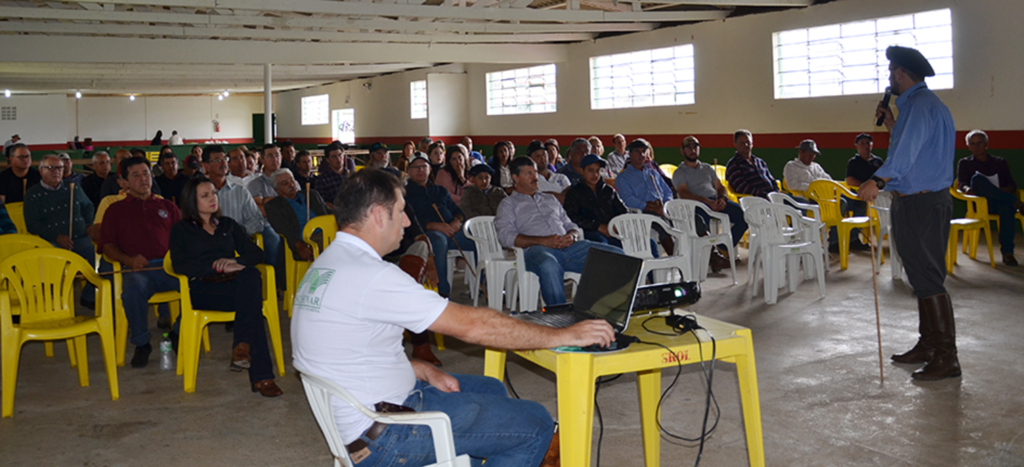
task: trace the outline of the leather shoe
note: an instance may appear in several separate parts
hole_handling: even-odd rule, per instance
[[[730,264],[728,259],[718,251],[718,249],[713,247],[710,254],[709,265],[712,273],[717,273],[723,269],[729,268]]]
[[[1015,258],[1013,254],[1003,254],[1003,257],[1002,261],[1005,265],[1010,266],[1017,266],[1018,262]]]
[[[414,345],[413,348],[412,357],[416,359],[424,361],[438,367],[442,366],[442,362],[433,354],[429,343],[424,343],[426,344]]]
[[[243,342],[236,345],[233,350],[232,353],[230,368],[233,371],[239,372],[250,368],[251,364],[251,357],[249,351],[249,345]]]
[[[130,363],[133,368],[143,368],[147,366],[149,361],[149,357],[152,352],[152,345],[148,343],[144,345],[136,347]]]
[[[275,383],[273,379],[260,381],[252,384],[252,392],[258,392],[265,397],[277,397],[283,394],[283,392]]]

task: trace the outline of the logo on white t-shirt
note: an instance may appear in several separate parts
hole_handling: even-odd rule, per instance
[[[322,302],[323,297],[327,289],[327,285],[330,281],[335,271],[331,269],[314,268],[309,270],[304,276],[297,289],[297,293],[294,302],[294,306],[309,309],[310,311],[319,312]]]

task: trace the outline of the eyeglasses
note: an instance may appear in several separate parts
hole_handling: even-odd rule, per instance
[[[428,167],[428,165],[424,164],[422,165],[410,166],[409,165],[408,170],[418,170],[427,169]]]
[[[219,164],[226,161],[226,159],[222,158],[211,158],[208,163],[213,164]]]
[[[55,166],[49,165],[45,166],[40,166],[41,171],[42,170],[59,171],[63,171],[63,167],[64,166],[60,165]]]

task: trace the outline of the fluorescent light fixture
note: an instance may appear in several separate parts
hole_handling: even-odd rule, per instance
[[[135,101],[135,97],[133,94],[129,96],[129,100],[131,101]]]
[[[223,93],[223,97],[229,97],[230,95],[231,94],[227,91],[224,91]]]
[[[219,101],[223,101],[224,97],[223,95],[218,95],[218,99]]]
[[[82,97],[82,93],[80,91],[76,91],[75,96],[76,99],[80,99]]]
[[[10,98],[11,96],[11,91],[9,89],[5,89],[5,90],[4,94],[6,98]]]

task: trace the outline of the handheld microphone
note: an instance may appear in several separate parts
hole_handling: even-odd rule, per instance
[[[880,107],[888,107],[890,102],[891,96],[891,87],[886,87],[882,102]],[[885,118],[885,115],[877,117],[879,118],[876,121],[876,126],[882,126]]]

